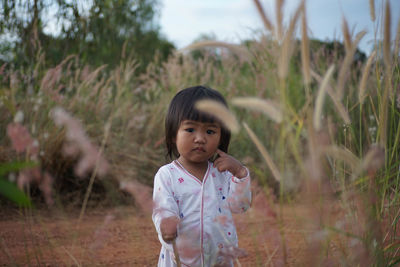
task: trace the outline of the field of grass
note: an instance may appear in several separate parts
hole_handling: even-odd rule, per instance
[[[265,13],[260,2],[253,0],[265,25],[265,34],[241,45],[210,41],[196,44],[176,53],[166,62],[149,66],[145,74],[137,77],[132,74],[137,66],[134,58],[125,58],[116,69],[109,69],[105,66],[95,69],[80,65],[78,57],[70,56],[52,69],[43,69],[41,59],[46,53],[37,55],[37,64],[28,69],[14,69],[9,65],[0,66],[0,159],[1,205],[8,206],[13,201],[25,206],[22,210],[28,216],[37,208],[26,208],[30,203],[16,188],[22,188],[32,197],[33,205],[66,212],[72,207],[79,208],[78,224],[83,220],[88,206],[98,209],[132,203],[146,212],[151,209],[151,188],[154,174],[159,167],[167,162],[163,139],[164,114],[171,98],[180,89],[199,84],[207,85],[220,91],[230,104],[230,116],[220,117],[230,127],[237,130],[231,142],[230,152],[248,166],[268,212],[274,214],[279,240],[279,263],[289,262],[286,249],[291,233],[285,222],[285,210],[301,204],[304,224],[310,231],[304,234],[304,250],[310,265],[377,266],[396,266],[400,261],[399,221],[400,215],[400,122],[400,75],[399,60],[400,26],[390,24],[390,7],[387,1],[382,14],[375,14],[374,1],[370,0],[371,18],[376,26],[375,49],[363,60],[356,56],[358,44],[365,33],[352,31],[344,18],[342,23],[343,41],[329,48],[308,38],[306,8],[302,2],[287,25],[283,24],[282,1],[277,0],[277,22],[272,22]],[[332,244],[336,247],[335,257],[331,257]],[[396,27],[396,36],[391,36],[391,27]],[[258,264],[274,265],[272,260]],[[299,31],[301,39],[295,38]],[[261,248],[257,253],[266,253]]]

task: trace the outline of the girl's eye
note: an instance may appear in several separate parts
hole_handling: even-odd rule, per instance
[[[188,132],[193,132],[195,130],[192,128],[188,128],[184,130]]]
[[[207,130],[207,134],[214,134],[216,132],[213,130]]]

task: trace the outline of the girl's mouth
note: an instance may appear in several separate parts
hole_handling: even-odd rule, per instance
[[[194,151],[205,152],[205,149],[201,147],[198,147],[194,149]]]

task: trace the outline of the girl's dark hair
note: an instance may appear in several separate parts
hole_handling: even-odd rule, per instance
[[[171,101],[167,113],[165,121],[165,137],[168,155],[171,159],[174,156],[179,157],[175,142],[176,135],[182,121],[186,120],[190,120],[204,122],[219,122],[218,119],[211,115],[198,111],[195,107],[195,103],[200,100],[208,99],[220,102],[227,107],[227,104],[223,96],[216,90],[202,86],[197,86],[184,89],[177,93]],[[220,143],[218,148],[227,153],[231,134],[229,130],[225,128],[221,122],[221,132]]]

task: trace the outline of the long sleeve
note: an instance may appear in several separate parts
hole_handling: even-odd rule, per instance
[[[156,229],[160,241],[165,248],[171,251],[173,251],[172,245],[164,241],[161,234],[160,228],[160,224],[162,219],[168,217],[175,216],[179,219],[179,210],[176,201],[174,200],[173,193],[171,186],[170,176],[167,170],[161,168],[156,174],[154,179],[153,200],[153,210],[152,219]]]
[[[230,209],[233,213],[241,213],[246,211],[250,207],[251,203],[250,177],[249,171],[246,167],[247,171],[247,176],[240,179],[234,176],[228,172],[230,183],[228,201]]]

